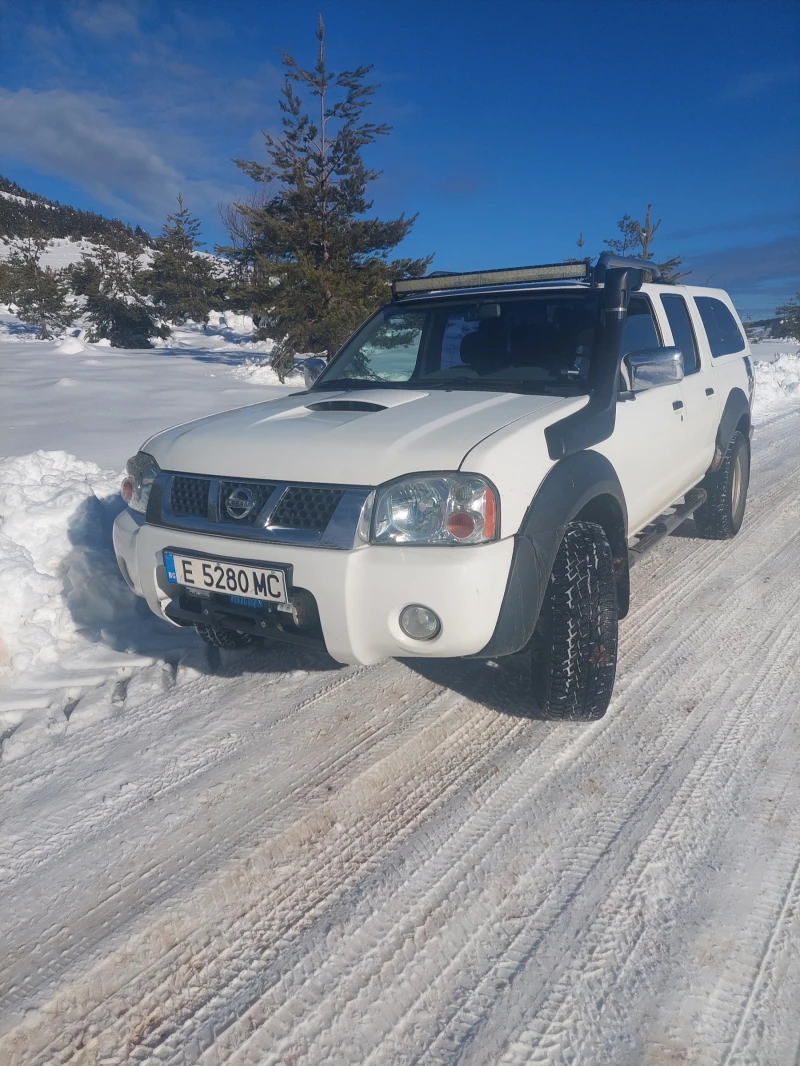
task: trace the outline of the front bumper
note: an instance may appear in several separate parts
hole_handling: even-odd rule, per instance
[[[487,644],[495,631],[513,554],[513,537],[484,545],[449,547],[360,546],[349,551],[252,542],[149,525],[142,516],[126,508],[115,521],[113,538],[120,569],[134,592],[145,598],[153,612],[166,619],[165,611],[176,595],[176,586],[167,582],[162,551],[171,547],[232,559],[243,559],[261,564],[290,564],[293,568],[293,586],[308,590],[316,600],[323,637],[329,654],[339,662],[369,664],[386,657],[455,657],[478,654]],[[418,602],[436,611],[442,622],[441,633],[432,641],[415,641],[403,634],[397,619],[404,606]]]

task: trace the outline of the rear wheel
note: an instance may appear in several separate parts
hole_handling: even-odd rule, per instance
[[[695,526],[700,537],[707,539],[729,539],[735,536],[741,527],[745,512],[750,470],[750,452],[749,441],[738,429],[731,439],[719,470],[706,476],[702,484],[707,493],[707,501],[694,512]]]
[[[618,604],[611,549],[602,527],[595,523],[576,521],[568,525],[553,566],[531,648],[534,693],[544,718],[565,721],[594,721],[604,716],[610,701],[615,678],[618,640]]]
[[[199,636],[207,643],[215,647],[229,649],[239,649],[252,646],[260,639],[253,635],[228,629],[216,629],[209,625],[197,624],[195,628]]]

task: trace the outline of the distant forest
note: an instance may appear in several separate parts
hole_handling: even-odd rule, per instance
[[[142,245],[153,246],[154,241],[150,234],[139,226],[133,228],[118,219],[109,219],[99,214],[79,209],[48,200],[35,193],[30,193],[15,182],[0,175],[0,192],[23,198],[26,202],[0,195],[0,238],[27,236],[40,236],[47,239],[58,238],[86,239],[106,243],[116,237],[133,238]]]

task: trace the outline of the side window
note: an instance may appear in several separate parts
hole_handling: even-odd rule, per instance
[[[712,356],[717,357],[742,351],[745,347],[745,340],[732,314],[722,301],[709,297],[695,297],[695,302],[698,308],[708,339],[711,350]]]
[[[674,344],[681,349],[683,356],[684,374],[689,375],[696,372],[700,369],[698,353],[693,330],[686,303],[681,295],[666,295],[662,294],[661,299],[673,336]]]
[[[659,347],[661,343],[653,316],[649,301],[640,297],[632,297],[629,304],[627,319],[623,330],[622,349],[623,355],[636,350]]]

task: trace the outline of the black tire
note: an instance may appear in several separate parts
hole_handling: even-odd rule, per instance
[[[729,539],[735,536],[741,527],[745,511],[750,471],[750,447],[748,438],[737,430],[731,439],[719,470],[706,476],[702,484],[707,493],[707,501],[694,512],[695,527],[699,536],[705,539]]]
[[[615,680],[618,642],[618,604],[611,548],[602,527],[595,523],[576,521],[568,525],[553,566],[531,649],[533,690],[544,718],[562,721],[593,721],[601,718],[608,708]]]
[[[258,637],[250,634],[227,629],[215,629],[209,625],[199,624],[194,626],[199,636],[207,643],[217,648],[232,649],[240,649],[252,646],[258,641]]]

